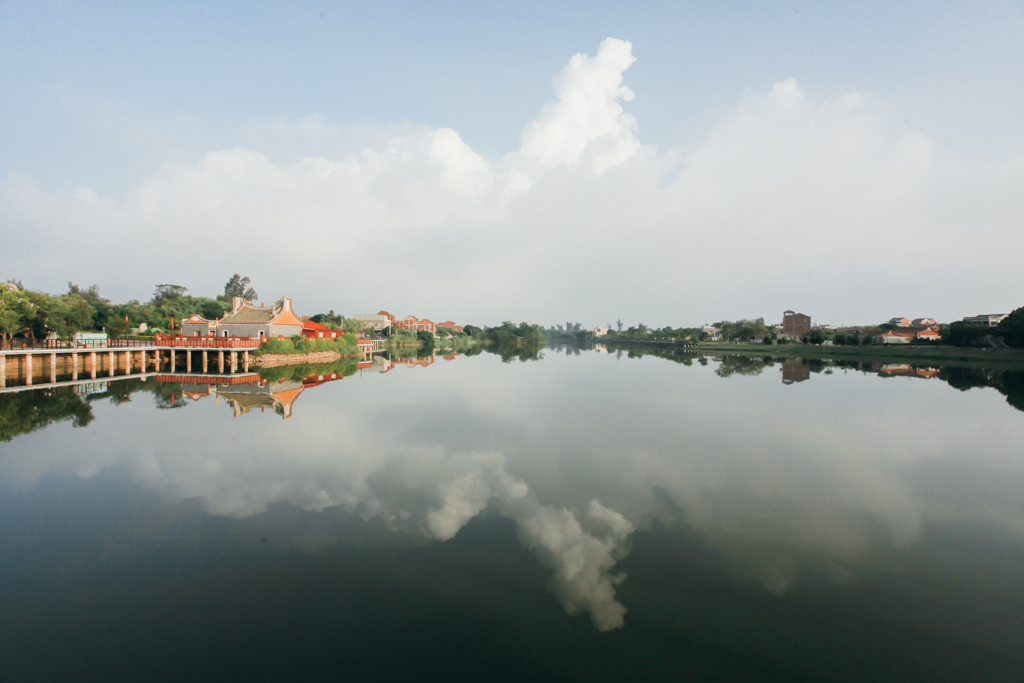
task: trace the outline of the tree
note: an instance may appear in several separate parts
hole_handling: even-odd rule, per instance
[[[122,316],[112,315],[107,319],[105,327],[109,337],[114,338],[120,337],[125,335],[129,328],[129,324]]]
[[[616,320],[617,331],[621,333],[623,324],[621,320],[621,319]]]
[[[820,329],[813,329],[808,336],[809,343],[819,345],[825,341],[825,336],[824,332]]]
[[[225,312],[220,303],[212,300],[206,300],[200,306],[200,314],[208,320],[215,320],[221,318]]]
[[[170,302],[180,298],[188,291],[187,287],[171,284],[160,284],[156,286],[154,294],[154,302],[158,304],[162,304]]]
[[[1004,319],[1000,322],[996,329],[996,333],[1002,336],[1005,343],[1011,346],[1019,348],[1024,347],[1024,306],[1014,310]]]
[[[230,302],[234,297],[240,297],[251,302],[258,298],[256,291],[250,286],[251,281],[249,277],[243,277],[239,274],[235,272],[225,285],[223,299]]]
[[[434,335],[430,332],[425,330],[417,331],[416,335],[420,342],[421,349],[425,351],[431,351],[434,349],[435,343]]]

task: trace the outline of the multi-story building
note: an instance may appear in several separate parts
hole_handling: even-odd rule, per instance
[[[811,331],[811,317],[804,314],[795,312],[791,310],[786,310],[783,315],[783,334],[790,337],[799,337]]]

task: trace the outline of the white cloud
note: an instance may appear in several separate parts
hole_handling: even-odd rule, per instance
[[[626,160],[640,148],[634,117],[625,113],[619,101],[631,102],[635,94],[623,84],[623,73],[635,60],[630,42],[609,37],[601,45],[593,59],[582,53],[574,56],[553,83],[558,100],[545,106],[539,118],[528,125],[522,133],[522,155],[549,168],[573,165],[585,160],[598,174]]]
[[[693,150],[661,152],[640,142],[635,119],[623,108],[633,97],[623,78],[633,59],[630,42],[608,38],[593,57],[576,54],[554,81],[556,98],[523,128],[521,148],[498,159],[483,158],[454,129],[407,125],[346,130],[314,118],[246,125],[246,139],[267,146],[211,151],[193,163],[167,163],[157,174],[141,179],[123,199],[107,198],[84,186],[70,191],[45,191],[26,176],[8,175],[0,184],[0,218],[7,241],[2,271],[35,287],[59,292],[67,280],[96,283],[113,299],[147,298],[155,282],[181,282],[197,293],[215,294],[231,272],[246,272],[267,296],[292,295],[301,311],[390,309],[489,325],[511,318],[549,323],[571,317],[594,325],[616,318],[662,326],[759,315],[771,320],[789,306],[810,312],[815,319],[840,323],[871,322],[899,311],[949,320],[975,311],[1013,309],[1024,280],[1012,257],[1024,248],[1018,217],[1023,214],[1024,152],[1009,149],[1005,160],[963,162],[943,154],[925,135],[889,121],[869,94],[849,92],[820,103],[788,78],[748,96]],[[693,284],[715,282],[709,291]]]

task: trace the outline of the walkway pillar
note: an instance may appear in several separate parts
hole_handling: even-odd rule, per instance
[[[186,372],[191,374],[192,370],[192,362],[191,358],[192,354],[191,350],[187,349],[184,351],[186,358]]]
[[[208,353],[205,349],[202,352],[202,371],[205,375],[208,371]]]
[[[108,377],[113,377],[115,371],[116,365],[116,361],[115,354],[112,350],[108,353],[109,367]]]
[[[6,386],[6,355],[0,355],[0,389]]]
[[[50,383],[56,383],[56,376],[57,354],[53,352],[50,356]]]
[[[131,374],[132,365],[131,360],[131,354],[130,350],[126,350],[124,354],[125,362],[125,374],[127,375]]]
[[[26,384],[31,386],[33,377],[33,357],[31,352],[25,355],[26,366]]]
[[[71,352],[72,370],[72,380],[77,382],[78,376],[78,356],[77,352]]]
[[[235,373],[237,369],[237,352],[233,350],[230,353],[230,372]]]
[[[224,371],[224,351],[221,349],[218,353],[218,372],[223,373]]]
[[[172,374],[175,369],[175,359],[176,353],[173,347],[169,352],[169,369]]]
[[[90,354],[90,373],[91,379],[95,379],[97,374],[96,366],[97,360],[97,355],[95,351],[91,351]]]
[[[243,352],[243,362],[244,372],[249,372],[249,362],[250,362],[248,349]]]

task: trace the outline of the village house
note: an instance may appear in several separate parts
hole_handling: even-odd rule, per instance
[[[899,318],[892,318],[887,321],[888,324],[896,325],[898,327],[908,327],[911,325],[911,321],[904,317]]]
[[[449,328],[456,332],[463,332],[463,326],[457,324],[450,320],[449,320],[436,324],[437,328],[444,327]]]

